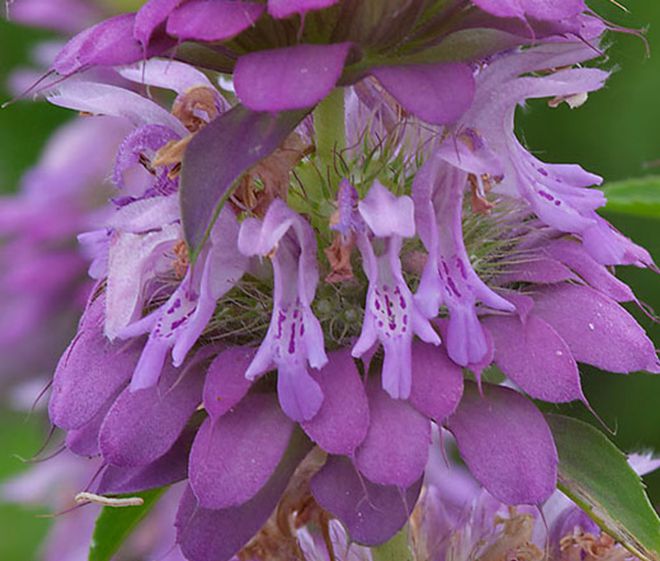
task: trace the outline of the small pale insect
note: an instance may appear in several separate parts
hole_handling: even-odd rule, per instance
[[[87,504],[92,503],[110,507],[118,507],[141,506],[144,504],[144,500],[140,497],[128,497],[118,498],[108,497],[87,492],[80,492],[75,497],[75,502],[78,504]]]

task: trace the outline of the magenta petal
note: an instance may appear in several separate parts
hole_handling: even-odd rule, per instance
[[[130,64],[146,57],[159,55],[174,44],[172,39],[162,38],[145,50],[133,36],[133,30],[135,14],[123,14],[105,20],[73,37],[63,48],[54,60],[52,68],[60,74],[67,76],[93,65],[108,66]]]
[[[551,284],[571,280],[578,280],[577,276],[572,273],[570,269],[560,262],[556,260],[545,257],[533,257],[526,261],[515,264],[508,268],[506,272],[498,277],[498,283],[525,282],[532,283]]]
[[[475,85],[472,71],[468,65],[456,63],[434,64],[382,67],[372,69],[372,73],[406,110],[423,120],[433,124],[445,124],[454,122],[471,106],[475,90]]]
[[[655,372],[658,368],[656,353],[653,344],[633,317],[623,308],[615,302],[599,292],[589,287],[566,284],[544,289],[535,295],[535,304],[534,313],[551,325],[566,342],[576,360],[590,364],[607,371],[623,373],[645,370]]]
[[[92,457],[100,454],[99,445],[99,433],[103,422],[110,408],[114,402],[115,396],[109,398],[92,419],[79,428],[67,432],[65,440],[66,447],[72,452],[77,455],[85,457]]]
[[[527,17],[548,21],[559,21],[575,17],[585,10],[586,6],[583,0],[473,0],[476,5],[486,11],[496,16],[503,17],[514,17],[523,19]]]
[[[232,411],[215,421],[208,419],[203,423],[196,437],[191,451],[189,476],[191,486],[201,506],[205,508],[220,509],[239,505],[253,498],[266,483],[274,472],[289,444],[294,425],[280,409],[275,396],[271,394],[254,394],[247,397]]]
[[[172,446],[182,433],[188,421],[201,401],[203,379],[203,370],[198,363],[179,369],[169,366],[165,368],[158,385],[136,391],[124,390],[110,410],[102,426],[100,436],[100,447],[105,460],[109,463],[120,466],[138,466],[148,464],[165,454]]]
[[[492,316],[484,319],[483,324],[490,332],[495,344],[495,362],[503,372],[525,392],[533,398],[559,403],[585,399],[581,387],[578,368],[568,346],[552,327],[539,318],[533,315],[524,323],[517,317],[502,317]]]
[[[152,36],[157,28],[164,24],[170,14],[183,0],[148,0],[138,11],[135,16],[133,31],[134,38],[144,46],[148,45]]]
[[[190,561],[228,561],[255,535],[272,513],[298,465],[310,449],[309,442],[297,435],[271,478],[253,499],[239,506],[222,510],[210,510],[199,506],[191,489],[187,489],[182,499],[176,519],[177,541],[186,559]]]
[[[511,389],[498,386],[484,385],[484,397],[480,395],[476,385],[470,382],[466,384],[462,401],[457,410],[448,420],[447,427],[455,436],[460,453],[473,475],[494,497],[508,504],[538,504],[544,501],[555,491],[557,476],[557,453],[551,432],[543,416],[531,401]]]
[[[282,19],[291,16],[297,13],[304,15],[307,11],[319,10],[335,4],[340,0],[268,0],[268,14],[275,18]]]
[[[439,423],[454,412],[460,401],[463,390],[463,375],[460,367],[450,360],[443,348],[419,342],[414,342],[412,352],[412,388],[409,402],[421,413]]]
[[[376,485],[362,478],[348,458],[337,456],[330,456],[321,470],[312,478],[311,489],[314,497],[320,506],[338,518],[347,528],[350,534],[351,540],[364,545],[373,546],[381,544],[391,538],[407,521],[418,499],[422,484],[421,478],[405,489],[393,486]]]
[[[99,494],[109,494],[132,493],[173,484],[186,478],[188,470],[188,458],[193,438],[196,433],[192,430],[186,430],[168,452],[150,464],[136,467],[123,467],[108,465],[105,469],[95,492]]]
[[[356,453],[356,464],[359,469],[371,482],[381,485],[393,485],[401,487],[412,485],[422,474],[427,461],[431,436],[430,422],[405,401],[391,398],[380,386],[380,380],[373,379],[368,382],[367,392],[371,417],[369,429],[365,440]]]
[[[281,111],[311,107],[321,101],[334,87],[342,73],[345,60],[350,48],[350,43],[324,45],[312,45],[306,44],[277,49],[254,52],[241,57],[236,64],[234,75],[234,83],[238,97],[245,106],[256,111]]]
[[[140,346],[123,342],[112,344],[103,335],[103,325],[105,298],[101,296],[91,303],[81,321],[78,334],[60,360],[55,373],[49,407],[50,420],[57,426],[66,429],[76,429],[81,427],[92,419],[110,398],[130,379],[140,354]]]
[[[558,239],[551,242],[544,247],[545,251],[555,259],[559,260],[572,269],[579,275],[593,288],[618,302],[626,302],[636,299],[630,287],[610,273],[606,267],[595,260],[579,242],[563,239]]]
[[[328,364],[318,372],[313,372],[312,377],[320,384],[324,397],[324,401],[318,413],[309,421],[302,423],[303,429],[322,449],[331,454],[351,455],[366,437],[369,424],[369,408],[364,386],[350,353],[346,351],[337,351],[330,354]]]
[[[247,393],[252,383],[245,378],[245,372],[254,358],[255,350],[251,348],[235,347],[220,352],[210,365],[207,371],[203,395],[203,401],[204,407],[212,419],[217,419],[232,409]]]
[[[232,38],[253,25],[263,12],[266,7],[256,2],[229,0],[190,0],[171,12],[167,22],[167,33],[182,40],[217,41],[222,41]]]

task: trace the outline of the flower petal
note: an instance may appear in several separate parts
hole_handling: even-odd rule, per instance
[[[445,124],[455,122],[470,106],[474,97],[475,85],[472,71],[468,65],[456,63],[433,64],[398,66],[387,66],[374,69],[371,72],[406,110],[423,120],[433,124]]]
[[[310,449],[309,442],[298,435],[294,439],[283,459],[270,479],[254,498],[239,506],[222,510],[210,510],[199,506],[191,488],[187,489],[182,499],[176,519],[177,541],[186,559],[190,561],[228,561],[254,536],[267,520],[279,501],[297,466]]]
[[[179,370],[166,365],[160,383],[156,386],[135,391],[126,388],[111,408],[103,424],[99,438],[101,450],[107,462],[119,466],[138,466],[148,464],[165,454],[179,438],[191,416],[201,401],[204,370],[198,362],[193,362]]]
[[[366,393],[355,364],[349,352],[341,350],[330,354],[328,364],[317,373],[311,374],[320,386],[324,396],[323,403],[318,413],[309,421],[302,423],[302,429],[325,451],[332,454],[352,455],[354,451],[365,439],[369,424],[369,410]]]
[[[363,200],[358,203],[359,212],[375,236],[384,238],[396,235],[403,237],[411,237],[415,235],[414,205],[412,199],[407,196],[398,197],[376,180]]]
[[[485,384],[483,398],[474,383],[466,383],[463,399],[457,410],[448,420],[447,427],[455,436],[460,453],[475,478],[496,498],[508,504],[538,504],[544,501],[555,491],[557,476],[557,453],[551,432],[543,416],[530,401],[509,388]]]
[[[587,8],[583,0],[474,0],[474,4],[486,11],[498,17],[512,17],[524,19],[528,17],[541,20],[552,21],[559,21],[577,16]]]
[[[658,371],[658,363],[654,346],[641,327],[629,313],[615,302],[599,292],[589,287],[565,284],[544,289],[535,295],[534,314],[549,323],[566,342],[576,360],[590,364],[607,371],[625,373],[643,370],[654,372]]]
[[[349,459],[341,456],[330,456],[321,470],[312,478],[311,489],[314,497],[321,507],[340,519],[347,527],[352,541],[365,545],[372,546],[382,544],[392,537],[407,521],[420,494],[422,482],[421,478],[405,489],[392,486],[376,485],[362,478]]]
[[[110,344],[103,334],[103,325],[105,298],[102,294],[91,303],[83,316],[77,337],[71,343],[60,360],[55,373],[49,407],[50,420],[57,426],[66,429],[78,429],[93,419],[109,398],[116,394],[128,381],[135,367],[140,351],[140,345],[123,343]]]
[[[460,401],[463,391],[463,376],[461,368],[448,358],[445,349],[415,341],[412,350],[412,388],[410,398],[411,405],[424,415],[439,423],[454,412]]]
[[[266,8],[260,3],[241,0],[190,0],[174,10],[170,15],[167,21],[167,33],[184,41],[188,40],[207,41],[211,42],[231,39],[246,29],[254,25]]]
[[[524,323],[517,317],[490,316],[484,319],[483,324],[490,332],[495,344],[495,361],[499,368],[525,392],[533,398],[556,403],[561,403],[576,400],[585,400],[581,387],[578,367],[568,346],[552,327],[539,318],[533,315]]]
[[[255,356],[254,348],[234,347],[219,353],[208,368],[203,393],[203,404],[210,417],[215,420],[224,415],[239,403],[247,393],[251,385],[250,381],[245,378],[245,372]]]
[[[144,466],[128,467],[108,465],[105,469],[95,493],[102,494],[115,494],[132,493],[173,484],[186,478],[188,471],[188,459],[195,431],[191,430],[185,430],[169,451],[153,462]]]
[[[273,474],[288,446],[294,425],[280,409],[275,396],[271,394],[252,394],[243,399],[236,408],[215,421],[210,418],[203,423],[195,439],[190,456],[190,485],[200,505],[205,508],[222,509],[239,505],[255,497]]]
[[[254,111],[279,111],[312,107],[323,99],[334,87],[342,73],[345,60],[350,48],[350,43],[325,45],[300,45],[251,53],[241,57],[236,64],[234,75],[234,83],[237,95],[243,104]]]
[[[381,485],[393,485],[403,487],[411,485],[422,475],[427,461],[431,436],[430,422],[405,401],[391,398],[380,386],[380,380],[374,378],[368,382],[367,391],[371,420],[366,438],[356,453],[356,466],[372,482]]]
[[[552,257],[560,261],[572,269],[579,275],[593,288],[618,302],[633,301],[635,297],[630,287],[609,272],[607,267],[597,262],[578,242],[567,239],[559,239],[552,241],[545,245],[544,250]]]

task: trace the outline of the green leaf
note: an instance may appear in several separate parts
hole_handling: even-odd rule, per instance
[[[240,177],[250,168],[269,155],[279,147],[306,115],[308,111],[285,111],[274,113],[252,111],[245,107],[237,105],[211,122],[196,134],[186,149],[181,172],[180,201],[184,234],[190,250],[192,261],[196,259],[221,209]]]
[[[559,488],[577,504],[604,530],[640,559],[647,561],[656,561],[660,559],[660,519],[652,507],[640,478],[629,465],[625,455],[620,451],[599,431],[587,423],[570,417],[548,414],[546,418],[553,433],[559,455]]]
[[[407,527],[406,526],[386,543],[376,547],[372,548],[372,556],[374,561],[413,561],[414,558],[411,550],[409,544]]]
[[[647,176],[649,177],[636,178],[608,184],[604,189],[605,194],[608,200],[608,205],[604,208],[609,211],[635,215],[639,216],[660,217],[660,176]]]
[[[132,497],[141,497],[144,501],[143,506],[117,507],[104,507],[97,519],[88,557],[89,561],[110,561],[125,540],[153,508],[166,488],[164,487],[130,495]]]

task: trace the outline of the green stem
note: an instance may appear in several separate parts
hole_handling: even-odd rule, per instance
[[[329,177],[333,193],[336,188],[340,179],[340,174],[337,169],[339,163],[335,161],[335,157],[346,145],[345,120],[344,93],[343,88],[336,88],[314,109],[314,125],[316,137],[316,148],[317,156],[322,166],[323,175]]]
[[[408,540],[408,530],[407,525],[386,543],[372,549],[372,556],[375,561],[413,561],[413,555],[410,548]]]

